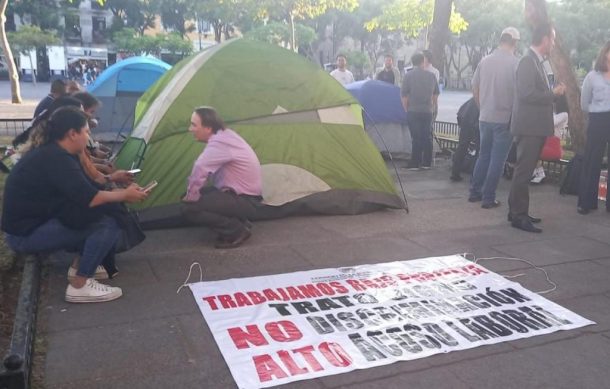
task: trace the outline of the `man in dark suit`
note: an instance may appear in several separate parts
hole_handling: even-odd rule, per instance
[[[508,219],[513,227],[529,232],[543,232],[532,224],[542,221],[529,215],[529,184],[547,136],[553,135],[553,103],[556,97],[565,94],[565,86],[561,83],[555,86],[551,86],[543,64],[554,46],[555,36],[554,28],[548,24],[543,24],[534,28],[532,35],[532,44],[526,55],[520,60],[516,73],[515,100],[513,107],[511,122],[511,130],[517,150],[517,159],[509,196],[509,205],[510,209]]]

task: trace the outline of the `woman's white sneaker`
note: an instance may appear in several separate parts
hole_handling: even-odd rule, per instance
[[[109,276],[107,272],[104,267],[100,265],[95,270],[93,277],[96,280],[104,280],[109,279]],[[77,275],[77,269],[76,269],[71,266],[70,265],[67,276],[69,280],[75,278]]]
[[[114,300],[122,296],[122,290],[118,287],[113,287],[103,284],[101,284],[92,278],[88,278],[83,288],[76,288],[71,285],[68,285],[65,295],[65,299],[67,302],[78,303],[85,303],[104,302]]]

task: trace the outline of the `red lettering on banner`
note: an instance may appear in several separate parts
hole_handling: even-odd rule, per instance
[[[324,356],[333,366],[340,367],[346,367],[352,364],[352,358],[347,353],[338,343],[330,342],[324,342],[319,345],[319,350]]]
[[[477,266],[473,264],[472,265],[468,265],[463,267],[462,269],[469,274],[473,275],[484,274],[488,273],[488,272]]]
[[[252,304],[248,298],[247,299],[246,295],[240,292],[236,292],[238,293],[234,293],[234,297],[236,302],[239,307],[249,306],[253,305]]]
[[[288,342],[295,341],[301,339],[303,335],[296,325],[290,321],[284,320],[285,321],[271,322],[266,324],[265,328],[269,334],[275,341],[282,342]]]
[[[356,291],[362,291],[366,290],[366,286],[362,285],[360,281],[359,280],[349,279],[345,281]]]
[[[293,376],[309,372],[307,368],[302,368],[298,366],[288,351],[282,350],[278,352],[279,357],[286,367],[291,375]]]
[[[298,353],[302,355],[305,360],[313,371],[319,371],[324,370],[313,354],[314,349],[313,346],[307,346],[296,349],[291,350],[295,353]]]
[[[343,285],[339,282],[337,281],[333,281],[328,283],[334,288],[337,293],[344,294],[349,293],[349,290]]]
[[[258,292],[247,292],[247,294],[250,298],[253,303],[253,304],[257,305],[266,302],[266,301],[265,297]]]
[[[237,306],[233,300],[232,299],[230,295],[219,295],[218,298],[222,306],[226,309],[230,308],[234,308]]]
[[[262,291],[264,295],[269,301],[282,301],[282,298],[276,293],[271,289],[266,289]]]
[[[299,290],[294,287],[290,286],[286,288],[287,292],[289,293],[290,299],[294,300],[297,299],[305,299],[305,298],[299,291]]]
[[[287,378],[288,376],[277,363],[273,360],[271,356],[267,354],[255,356],[254,355],[253,359],[260,381],[263,382],[270,381],[274,376],[278,379]]]
[[[259,329],[257,325],[247,325],[246,328],[247,332],[238,327],[230,328],[227,330],[236,347],[240,349],[250,348],[250,343],[256,346],[268,345],[268,341],[266,340],[264,336]]]
[[[215,296],[211,296],[209,297],[202,297],[203,300],[207,302],[212,310],[217,310],[218,308],[218,307],[215,301],[216,297]]]

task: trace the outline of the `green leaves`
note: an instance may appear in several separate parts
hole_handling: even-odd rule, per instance
[[[159,34],[155,36],[144,35],[140,35],[133,29],[127,27],[116,32],[113,36],[113,40],[118,49],[137,54],[141,53],[158,56],[165,50],[172,54],[180,54],[184,56],[188,55],[193,52],[193,47],[190,41],[183,38],[179,33]]]
[[[46,46],[60,43],[60,39],[56,35],[55,31],[50,30],[44,31],[38,26],[23,25],[17,32],[8,32],[8,39],[13,48],[15,48],[19,53],[27,54],[30,50]]]

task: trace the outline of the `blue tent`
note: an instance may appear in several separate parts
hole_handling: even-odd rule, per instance
[[[387,123],[406,124],[406,119],[407,115],[402,106],[399,87],[382,81],[374,80],[367,80],[363,81],[359,81],[346,85],[346,89],[360,102],[365,111],[365,120],[367,123],[372,122],[376,124]]]
[[[87,89],[102,102],[102,106],[98,113],[99,125],[94,131],[98,138],[105,140],[115,140],[120,132],[125,136],[130,134],[133,127],[134,115],[136,104],[141,95],[165,73],[172,66],[153,57],[132,57],[116,63],[105,70]]]
[[[411,153],[411,139],[407,124],[407,115],[401,103],[400,88],[392,84],[386,82],[375,80],[365,80],[356,82],[346,85],[346,89],[359,101],[364,110],[365,128],[369,136],[377,146],[381,152],[404,153]]]

